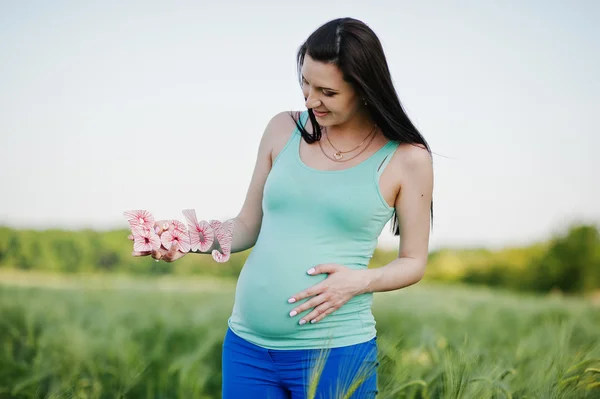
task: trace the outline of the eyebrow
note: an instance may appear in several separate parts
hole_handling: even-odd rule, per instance
[[[317,88],[331,91],[336,92],[338,92],[338,90],[332,89],[333,88],[323,87],[318,87],[317,85]],[[302,75],[302,78],[308,82],[308,80],[304,77],[306,76]]]

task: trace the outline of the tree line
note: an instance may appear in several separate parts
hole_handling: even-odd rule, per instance
[[[600,289],[600,230],[596,225],[580,224],[570,226],[563,232],[546,241],[527,246],[496,250],[484,249],[441,249],[430,253],[425,279],[430,280],[478,284],[508,288],[523,291],[549,292],[556,289],[566,293],[585,293]],[[175,274],[183,275],[198,274],[236,278],[251,250],[233,254],[229,262],[216,263],[210,255],[191,254],[173,263],[155,262],[149,257],[131,257],[132,242],[126,239],[129,230],[96,231],[92,230],[68,231],[55,229],[39,231],[0,227],[0,267],[68,273],[86,273]],[[390,262],[398,252],[376,249],[370,267],[378,267]]]

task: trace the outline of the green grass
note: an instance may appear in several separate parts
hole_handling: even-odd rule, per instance
[[[57,277],[18,274],[0,274],[0,398],[220,398],[221,345],[232,304],[234,282],[199,278],[150,278],[97,276]],[[583,300],[549,296],[537,297],[469,287],[421,284],[397,292],[376,294],[374,308],[379,336],[379,398],[600,398],[600,309]]]

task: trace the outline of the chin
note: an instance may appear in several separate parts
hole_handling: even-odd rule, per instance
[[[330,113],[327,117],[323,118],[316,117],[316,119],[320,126],[324,126],[322,127],[328,126],[332,126],[336,124],[337,123],[335,119],[331,117]]]

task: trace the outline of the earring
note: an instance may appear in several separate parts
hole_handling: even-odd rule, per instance
[[[365,106],[368,105],[366,100],[363,98],[364,104]]]

